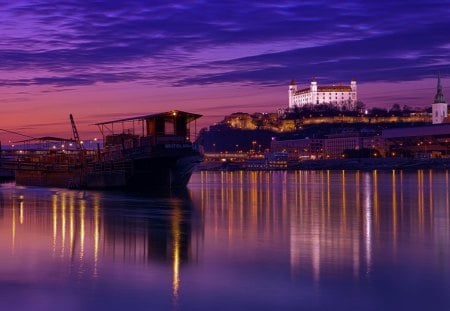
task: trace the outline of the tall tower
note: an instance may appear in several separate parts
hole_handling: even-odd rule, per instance
[[[448,106],[447,102],[446,102],[443,94],[440,76],[438,76],[437,92],[436,93],[433,104],[432,105],[432,123],[434,124],[438,124],[443,123],[444,119],[448,116]]]
[[[356,92],[357,90],[357,82],[355,78],[354,77],[351,81],[351,88],[352,92]]]
[[[289,85],[289,108],[294,108],[295,104],[294,99],[295,94],[297,90],[297,84],[295,80],[291,80],[291,81]]]
[[[354,77],[351,81],[351,92],[352,90],[351,97],[351,101],[352,105],[355,105],[357,101],[357,82],[355,78]]]
[[[317,101],[317,90],[318,92],[317,82],[315,78],[313,78],[311,82],[310,89],[311,94],[311,98],[310,103],[314,105]]]

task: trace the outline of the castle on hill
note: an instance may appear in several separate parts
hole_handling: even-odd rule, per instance
[[[298,90],[296,81],[292,80],[289,85],[289,108],[292,109],[296,107],[302,107],[306,105],[332,104],[341,107],[345,107],[350,109],[354,107],[357,101],[357,85],[356,80],[352,80],[349,85],[318,85],[316,79],[313,79],[310,84],[310,87],[299,89]]]

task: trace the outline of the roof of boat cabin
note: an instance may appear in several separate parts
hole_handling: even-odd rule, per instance
[[[177,110],[173,110],[171,111],[164,112],[158,113],[145,115],[126,118],[102,122],[94,124],[95,125],[104,125],[108,124],[124,122],[131,121],[146,120],[160,118],[169,118],[171,119],[176,116],[181,116],[186,117],[188,123],[189,122],[193,121],[201,117],[203,115],[192,113]]]

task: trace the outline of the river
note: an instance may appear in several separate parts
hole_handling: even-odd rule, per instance
[[[450,305],[450,207],[448,171],[419,170],[410,172],[392,171],[359,172],[351,171],[200,172],[193,175],[186,193],[169,196],[152,196],[112,192],[79,191],[53,188],[21,187],[9,182],[0,186],[0,310],[331,310],[448,310]]]

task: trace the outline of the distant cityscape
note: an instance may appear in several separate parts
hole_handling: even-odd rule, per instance
[[[434,98],[430,98],[430,106],[420,108],[396,104],[388,108],[368,107],[359,99],[356,80],[352,79],[349,85],[320,85],[315,78],[310,83],[310,87],[298,88],[297,81],[293,80],[288,84],[288,96],[285,106],[268,113],[258,112],[252,113],[236,112],[226,116],[222,121],[203,129],[196,136],[195,147],[205,155],[199,170],[222,170],[245,169],[251,170],[294,169],[359,169],[432,167],[441,168],[450,167],[450,119],[448,115],[448,104],[445,98],[440,76],[438,79]],[[52,137],[43,137],[35,144],[35,138],[5,145],[3,158],[8,159],[27,156],[29,150],[50,150],[55,153],[72,153],[79,149],[85,149],[90,156],[98,157],[101,143],[108,145],[108,141],[100,139],[80,141],[79,147],[74,143],[77,139],[64,139]],[[192,129],[188,123],[199,116],[189,120],[173,111],[162,115],[167,116],[157,124],[146,118],[148,135],[157,133],[168,136],[164,140],[173,141],[175,133],[179,133],[183,140],[190,141],[196,131],[195,121]],[[135,140],[134,131],[119,134],[117,144],[124,150],[130,146],[141,145]],[[134,118],[116,121],[129,122]]]
[[[430,100],[431,106],[424,108],[400,107],[397,103],[388,108],[366,108],[363,102],[358,100],[356,81],[353,79],[349,85],[318,85],[316,79],[312,80],[308,88],[298,89],[295,80],[290,81],[288,92],[288,105],[272,113],[250,113],[237,112],[227,116],[220,122],[199,132],[198,143],[204,147],[205,161],[202,168],[227,168],[235,166],[249,169],[298,167],[303,163],[315,161],[353,159],[376,158],[386,160],[379,163],[387,163],[389,158],[393,166],[402,164],[397,159],[449,159],[450,123],[448,115],[448,104],[445,99],[440,77],[438,77],[435,98]]]

